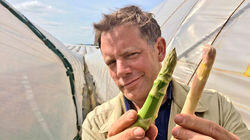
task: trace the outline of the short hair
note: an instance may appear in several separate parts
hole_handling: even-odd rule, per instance
[[[101,36],[102,32],[106,32],[111,30],[116,26],[129,23],[133,24],[137,26],[140,32],[142,38],[146,40],[148,44],[153,45],[156,41],[158,37],[161,37],[161,32],[160,27],[157,22],[153,17],[153,14],[148,12],[142,11],[139,7],[132,5],[131,6],[127,6],[116,11],[110,14],[104,14],[102,20],[98,23],[94,23],[95,35],[95,45],[99,45],[100,48],[101,46]]]

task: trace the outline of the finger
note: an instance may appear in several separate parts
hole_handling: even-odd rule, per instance
[[[178,126],[172,129],[172,133],[173,137],[179,140],[214,140],[213,138],[206,136],[190,130],[184,128],[180,126]]]
[[[122,132],[118,134],[108,138],[107,140],[140,140],[145,139],[145,132],[142,128],[138,127],[135,127],[127,129]]]
[[[235,136],[230,133],[225,129],[217,124],[211,121],[204,119],[198,117],[194,115],[182,114],[177,114],[174,120],[176,123],[177,124],[187,129],[191,129],[192,130],[203,134],[211,137],[215,139],[235,139]]]
[[[156,136],[157,138],[158,131],[157,126],[156,128],[155,124],[152,124],[149,128],[146,133],[146,137],[147,137],[151,140],[155,140]]]
[[[119,119],[112,124],[108,132],[108,135],[106,136],[110,137],[117,134],[121,132],[133,124],[137,119],[137,112],[134,110],[130,110],[126,112],[125,112]]]

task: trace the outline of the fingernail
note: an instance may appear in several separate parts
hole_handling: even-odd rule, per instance
[[[177,124],[181,124],[182,123],[184,119],[183,117],[184,116],[178,115],[175,117],[175,121]]]
[[[179,135],[179,130],[177,129],[173,129],[172,134],[175,138],[176,137]]]
[[[135,117],[134,113],[130,112],[127,114],[127,119],[130,120],[134,120],[135,118]]]
[[[137,128],[134,130],[134,134],[136,138],[143,138],[144,136],[144,130],[141,128]]]

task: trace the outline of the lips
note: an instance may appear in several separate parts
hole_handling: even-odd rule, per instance
[[[123,87],[128,88],[135,85],[142,76],[143,78],[143,74],[134,79],[130,81],[125,83]]]

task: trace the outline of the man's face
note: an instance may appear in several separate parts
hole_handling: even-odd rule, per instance
[[[136,26],[132,25],[120,25],[107,32],[103,32],[101,36],[101,50],[104,60],[108,67],[111,75],[116,84],[126,97],[134,102],[139,104],[144,103],[145,100],[161,67],[161,66],[158,54],[159,54],[157,47],[153,47],[148,44],[147,41],[141,38],[139,30]]]

